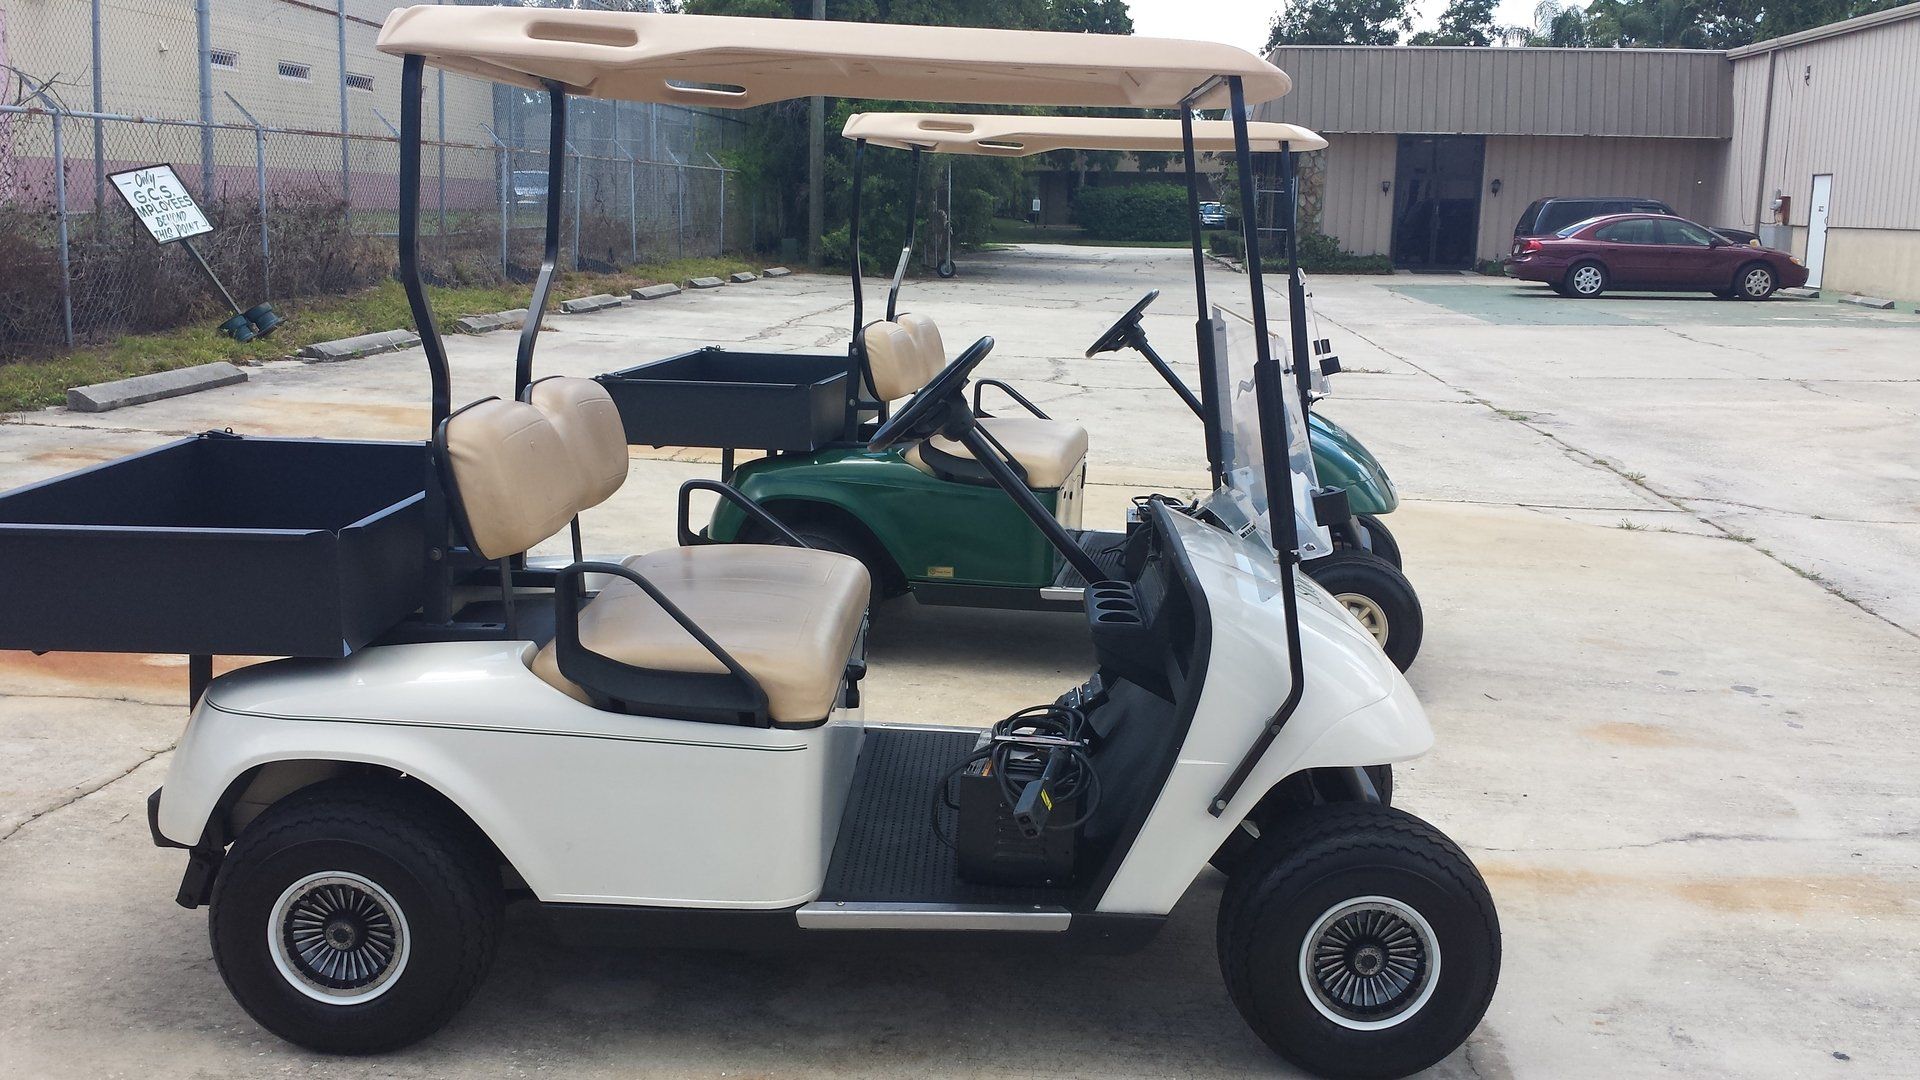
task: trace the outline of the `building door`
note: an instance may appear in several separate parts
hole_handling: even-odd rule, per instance
[[[1475,262],[1484,153],[1484,136],[1423,136],[1401,135],[1398,140],[1392,246],[1393,261],[1397,267],[1419,270],[1449,270],[1471,268]]]
[[[1821,286],[1828,227],[1832,174],[1819,174],[1812,177],[1812,190],[1809,208],[1809,227],[1805,262],[1808,272],[1807,287],[1816,289]]]

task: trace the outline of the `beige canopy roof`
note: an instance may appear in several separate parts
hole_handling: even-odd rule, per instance
[[[842,130],[844,137],[900,149],[918,147],[935,152],[989,156],[1022,157],[1059,149],[1181,152],[1183,148],[1181,125],[1177,119],[985,114],[913,113],[862,113],[851,116]],[[1251,150],[1276,153],[1284,142],[1301,152],[1326,148],[1328,141],[1313,131],[1291,124],[1272,122],[1248,122]],[[1230,152],[1234,149],[1232,125],[1227,120],[1194,121],[1194,138],[1196,150]]]
[[[1273,100],[1291,89],[1285,72],[1244,50],[1220,43],[1110,35],[582,10],[435,5],[401,8],[390,13],[377,40],[380,51],[393,55],[420,54],[433,66],[536,90],[548,79],[587,97],[738,109],[810,95],[981,104],[1169,108],[1215,76],[1241,76],[1248,104]],[[1200,104],[1220,108],[1228,98],[1224,84],[1213,87]]]

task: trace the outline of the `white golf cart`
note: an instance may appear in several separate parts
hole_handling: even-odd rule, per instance
[[[1199,512],[1148,500],[1115,577],[1090,583],[1086,615],[1099,666],[1085,683],[987,729],[867,725],[860,696],[868,576],[854,558],[809,548],[754,506],[782,543],[692,546],[544,570],[522,555],[612,493],[626,474],[626,439],[609,396],[590,380],[552,379],[452,410],[446,360],[417,267],[423,71],[429,62],[554,94],[743,105],[809,94],[1022,101],[1071,89],[1093,107],[1229,107],[1244,168],[1247,104],[1286,92],[1284,73],[1225,45],[1075,35],[560,10],[417,6],[390,15],[379,47],[402,58],[400,251],[404,279],[432,377],[433,439],[422,444],[276,440],[212,433],[0,496],[0,559],[17,568],[0,589],[0,647],[190,652],[194,714],[149,812],[154,842],[189,852],[177,902],[208,908],[214,959],[239,1004],[276,1035],[325,1052],[382,1052],[429,1035],[464,1005],[490,966],[508,900],[543,905],[553,917],[648,928],[678,943],[775,937],[827,947],[982,940],[1124,949],[1149,937],[1212,857],[1232,851],[1218,950],[1230,995],[1249,1024],[1282,1055],[1325,1076],[1401,1076],[1444,1058],[1472,1032],[1493,993],[1501,957],[1497,920],[1482,880],[1460,850],[1426,823],[1383,805],[1368,769],[1420,755],[1433,736],[1413,692],[1359,625],[1283,555],[1243,534],[1293,517],[1296,495],[1283,451],[1297,429],[1268,337],[1256,258],[1245,331],[1225,335],[1235,383],[1233,481]],[[1012,475],[980,437],[963,389],[992,340],[969,348],[873,433],[876,447],[944,431]],[[292,656],[207,680],[210,652]],[[551,283],[551,261],[536,287],[521,359],[527,361]]]

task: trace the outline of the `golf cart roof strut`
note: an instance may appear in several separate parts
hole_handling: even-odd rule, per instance
[[[906,218],[906,237],[889,290],[886,314],[886,319],[891,322],[896,316],[896,305],[904,274],[916,242],[919,194],[923,157],[923,147],[913,145],[909,200]]]
[[[446,352],[426,296],[418,258],[422,136],[423,58],[408,55],[403,61],[398,212],[398,256],[403,286],[429,368],[431,403],[427,447],[433,447],[438,430],[451,413],[450,376]],[[448,555],[452,540],[452,519],[441,481],[440,463],[430,450],[423,479],[423,532],[425,539],[426,584],[422,612],[428,622],[443,624],[452,621],[451,576]]]
[[[527,317],[522,326],[517,348],[514,389],[515,399],[521,398],[533,380],[533,357],[545,312],[549,302],[558,259],[565,177],[565,158],[567,146],[567,94],[564,86],[556,82],[547,84],[550,110],[548,160],[548,176],[542,262],[534,287]]]
[[[1230,112],[1235,129],[1237,176],[1242,208],[1241,227],[1246,246],[1246,271],[1249,281],[1256,353],[1254,376],[1262,446],[1282,449],[1266,452],[1264,466],[1270,523],[1295,521],[1294,492],[1285,448],[1288,444],[1283,376],[1271,349],[1259,248],[1259,229],[1254,225],[1255,189],[1251,152],[1246,132],[1247,108],[1241,79],[1229,76]],[[1304,670],[1295,587],[1298,555],[1291,545],[1279,544],[1276,554],[1281,572],[1283,602],[1288,635],[1289,688],[1284,701],[1209,804],[1209,812],[1217,817],[1223,814],[1299,704],[1304,686]]]
[[[1191,249],[1196,295],[1196,355],[1201,386],[1203,433],[1212,486],[1217,489],[1224,481],[1220,429],[1215,420],[1220,414],[1214,345],[1207,295],[1203,243],[1203,229],[1199,216],[1199,202],[1197,160],[1193,110],[1183,107],[1180,120],[1184,166],[1183,173],[1187,195]]]

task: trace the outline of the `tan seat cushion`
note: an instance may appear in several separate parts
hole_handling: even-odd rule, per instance
[[[813,723],[830,714],[869,601],[869,575],[859,560],[837,553],[775,545],[709,545],[662,550],[629,559],[626,564],[645,576],[751,674],[768,694],[770,715],[775,723]],[[580,613],[580,637],[584,647],[620,662],[655,670],[722,673],[726,668],[636,585],[621,578],[602,590]],[[552,643],[539,651],[531,667],[540,678],[583,702],[590,700],[582,690],[561,675]]]
[[[868,325],[862,335],[868,370],[878,400],[890,402],[915,393],[933,379],[946,365],[947,359],[939,330],[931,318],[908,312],[892,322],[881,321]]]
[[[579,511],[597,506],[619,490],[628,476],[629,463],[626,433],[617,407],[606,389],[591,379],[572,377],[551,377],[537,381],[528,388],[527,401],[544,412],[572,456],[580,472],[584,489]]]
[[[576,514],[583,491],[583,479],[569,450],[544,412],[531,404],[496,399],[483,401],[454,414],[445,422],[444,433],[454,492],[475,550],[490,560],[521,553],[563,529]]]
[[[1088,452],[1088,434],[1082,426],[1068,422],[1024,417],[989,417],[980,419],[979,424],[1002,444],[1026,472],[1029,486],[1035,489],[1053,489],[1061,487],[1074,473]],[[970,451],[961,443],[939,436],[926,440],[939,452],[959,457],[972,457]],[[915,443],[904,452],[905,459],[916,468],[931,475],[933,471],[920,455],[921,443]]]

